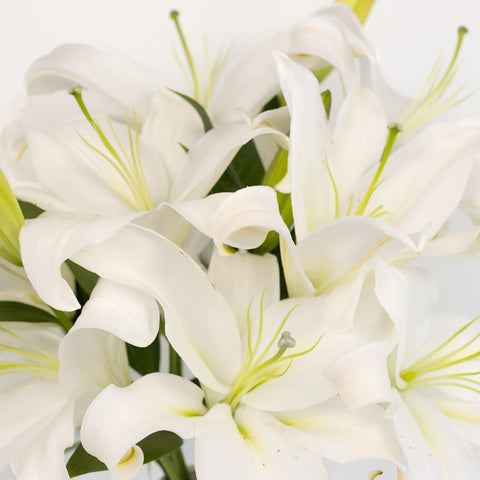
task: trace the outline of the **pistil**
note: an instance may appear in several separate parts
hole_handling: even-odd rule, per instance
[[[150,210],[154,207],[149,190],[145,178],[141,161],[139,141],[139,129],[136,115],[134,115],[135,129],[135,140],[127,120],[127,125],[129,144],[129,154],[126,150],[114,129],[111,120],[107,119],[109,127],[121,153],[119,154],[107,137],[100,126],[92,116],[88,110],[83,99],[82,92],[82,87],[78,85],[72,88],[69,92],[75,99],[81,110],[88,122],[94,130],[102,144],[110,155],[106,154],[86,140],[83,136],[79,135],[86,145],[88,146],[107,162],[118,174],[127,188],[130,195],[125,195],[124,189],[115,186],[111,178],[106,179],[109,184],[128,202],[133,209],[139,211]]]

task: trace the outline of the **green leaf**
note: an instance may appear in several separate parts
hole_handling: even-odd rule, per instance
[[[179,96],[189,103],[196,111],[200,117],[202,121],[204,128],[205,132],[207,132],[212,129],[213,129],[213,125],[208,114],[202,105],[192,98],[186,95],[174,90],[170,89],[171,91]]]
[[[46,311],[28,304],[10,301],[0,301],[0,321],[6,321],[27,322],[36,323],[40,322],[59,323],[57,318]]]
[[[139,373],[143,375],[159,371],[160,359],[160,345],[159,336],[158,334],[154,341],[146,347],[139,347],[127,344],[127,353],[130,366],[136,370]]]
[[[228,192],[233,192],[238,190],[247,186],[257,185],[261,184],[265,171],[259,155],[253,140],[251,140],[241,147],[224,173],[212,189],[210,193]]]
[[[86,452],[82,445],[83,444],[79,444],[70,458],[67,463],[67,469],[70,477],[73,477],[87,473],[108,470],[104,463],[100,461],[95,457]]]
[[[22,212],[25,219],[32,219],[38,217],[45,210],[43,210],[39,207],[31,203],[20,200],[18,202]]]
[[[180,447],[182,443],[182,439],[174,433],[166,431],[160,431],[150,435],[138,443],[144,454],[144,463],[148,463],[158,458],[167,454]],[[67,463],[67,469],[71,478],[88,473],[107,470],[107,468],[104,463],[100,461],[95,457],[86,452],[82,445],[79,444]]]
[[[89,297],[91,293],[97,282],[99,277],[94,273],[89,271],[78,265],[70,260],[65,261],[74,275],[76,280],[78,284]]]

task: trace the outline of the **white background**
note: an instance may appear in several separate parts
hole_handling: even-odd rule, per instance
[[[181,20],[197,58],[201,59],[204,31],[208,36],[213,54],[219,45],[234,41],[232,57],[252,42],[291,24],[326,4],[326,0],[243,0],[239,1],[215,0],[20,0],[13,1],[0,0],[0,59],[2,66],[0,80],[0,127],[4,126],[11,113],[12,106],[22,91],[22,77],[31,62],[37,57],[47,53],[59,44],[67,42],[83,42],[105,49],[119,51],[159,70],[169,81],[178,83],[180,90],[183,81],[172,55],[173,28],[167,14],[173,7],[181,12]],[[469,91],[480,87],[480,0],[377,0],[366,27],[368,35],[378,49],[384,73],[391,84],[403,93],[414,96],[421,87],[438,55],[442,50],[448,59],[456,42],[456,30],[459,25],[466,25],[470,30],[462,53],[463,61],[455,83],[459,86],[466,84]],[[450,305],[458,304],[461,309],[473,315],[480,313],[480,301],[477,293],[480,289],[480,267],[465,261],[460,268],[452,269],[452,263],[438,264],[436,268],[447,275],[441,285],[442,301]],[[368,472],[377,465],[363,464],[352,467],[342,475],[336,474],[334,479],[365,480]],[[453,112],[455,116],[480,116],[480,92]],[[470,273],[467,283],[457,281],[465,271]],[[150,476],[146,473],[142,478],[159,479],[158,472]],[[386,480],[396,478],[390,469],[391,476],[378,477]],[[100,478],[94,475],[81,478]]]

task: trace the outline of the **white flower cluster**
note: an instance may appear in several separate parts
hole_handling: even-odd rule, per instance
[[[457,313],[433,311],[437,278],[420,265],[424,257],[475,255],[480,231],[480,190],[479,186],[480,118],[439,123],[434,117],[460,100],[449,91],[466,28],[459,28],[457,46],[449,64],[436,66],[418,99],[406,99],[394,93],[381,78],[374,49],[365,37],[361,26],[373,1],[347,1],[333,4],[254,47],[235,60],[222,52],[201,82],[176,11],[170,14],[179,36],[192,91],[181,91],[157,73],[124,57],[81,45],[64,45],[36,61],[27,72],[27,100],[2,134],[0,204],[0,470],[9,466],[21,480],[60,480],[107,468],[114,479],[134,479],[144,463],[157,461],[168,480],[309,480],[330,479],[325,459],[341,464],[365,460],[391,464],[399,478],[413,480],[473,480],[479,478],[480,412],[480,321]],[[195,439],[194,467],[188,470],[179,447],[184,439]],[[368,478],[382,477],[379,469]]]

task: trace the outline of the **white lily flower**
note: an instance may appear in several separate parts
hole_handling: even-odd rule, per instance
[[[109,333],[78,329],[65,336],[58,327],[45,324],[2,322],[0,329],[1,343],[0,347],[2,383],[0,389],[0,471],[9,464],[18,479],[61,480],[69,478],[65,465],[64,450],[73,444],[75,427],[80,424],[87,406],[100,390],[113,382],[124,387],[129,383],[128,363],[124,344]]]
[[[379,262],[376,269],[377,283],[377,296],[396,327],[398,344],[391,356],[391,378],[394,389],[392,403],[389,408],[399,440],[408,463],[408,480],[428,478],[457,480],[476,477],[480,466],[472,444],[480,445],[480,423],[479,330],[478,319],[467,318],[463,315],[444,313],[429,314],[432,298],[426,279],[417,273],[405,269],[401,271]]]
[[[241,203],[244,197],[254,197],[252,188],[244,193],[239,192],[216,207],[209,225],[204,221],[197,222],[196,227],[213,238],[217,245],[227,244],[239,248],[254,248],[262,243],[268,230],[279,232],[288,289],[291,296],[311,295],[332,296],[344,289],[338,300],[343,303],[346,295],[351,298],[353,311],[365,275],[372,270],[376,256],[390,262],[407,262],[421,252],[425,255],[443,255],[461,252],[473,242],[480,230],[477,225],[448,236],[435,237],[461,201],[473,161],[472,152],[480,140],[480,120],[468,120],[431,126],[403,145],[395,149],[394,141],[401,127],[394,125],[388,131],[382,106],[372,91],[364,88],[352,89],[339,111],[334,130],[327,118],[317,80],[308,70],[281,54],[275,54],[280,81],[291,115],[288,179],[282,183],[290,188],[296,239],[295,248],[275,205],[263,201],[262,207]]]
[[[273,257],[267,256],[261,259],[244,254],[214,258],[209,280],[192,259],[188,257],[175,245],[149,230],[129,224],[104,244],[86,248],[76,254],[73,260],[105,278],[143,289],[159,301],[165,313],[165,330],[168,340],[201,384],[201,389],[184,378],[164,373],[154,373],[144,377],[125,389],[110,387],[100,394],[89,409],[82,426],[82,445],[104,462],[116,478],[131,478],[135,470],[124,471],[127,462],[141,463],[142,452],[135,444],[153,431],[172,430],[184,438],[196,438],[196,471],[198,479],[289,477],[293,471],[302,471],[302,478],[325,478],[326,473],[321,459],[322,455],[342,462],[370,458],[384,458],[396,461],[396,444],[392,441],[382,408],[372,404],[348,413],[335,395],[335,391],[321,373],[321,338],[324,328],[323,315],[316,304],[299,305],[299,300],[278,301],[278,278],[278,268]],[[125,245],[134,241],[138,248],[127,257],[121,254]],[[233,271],[237,276],[225,282],[226,276]],[[167,277],[161,273],[168,270],[178,273]],[[343,439],[351,446],[342,451]],[[232,302],[234,310],[226,303],[225,298]]]

